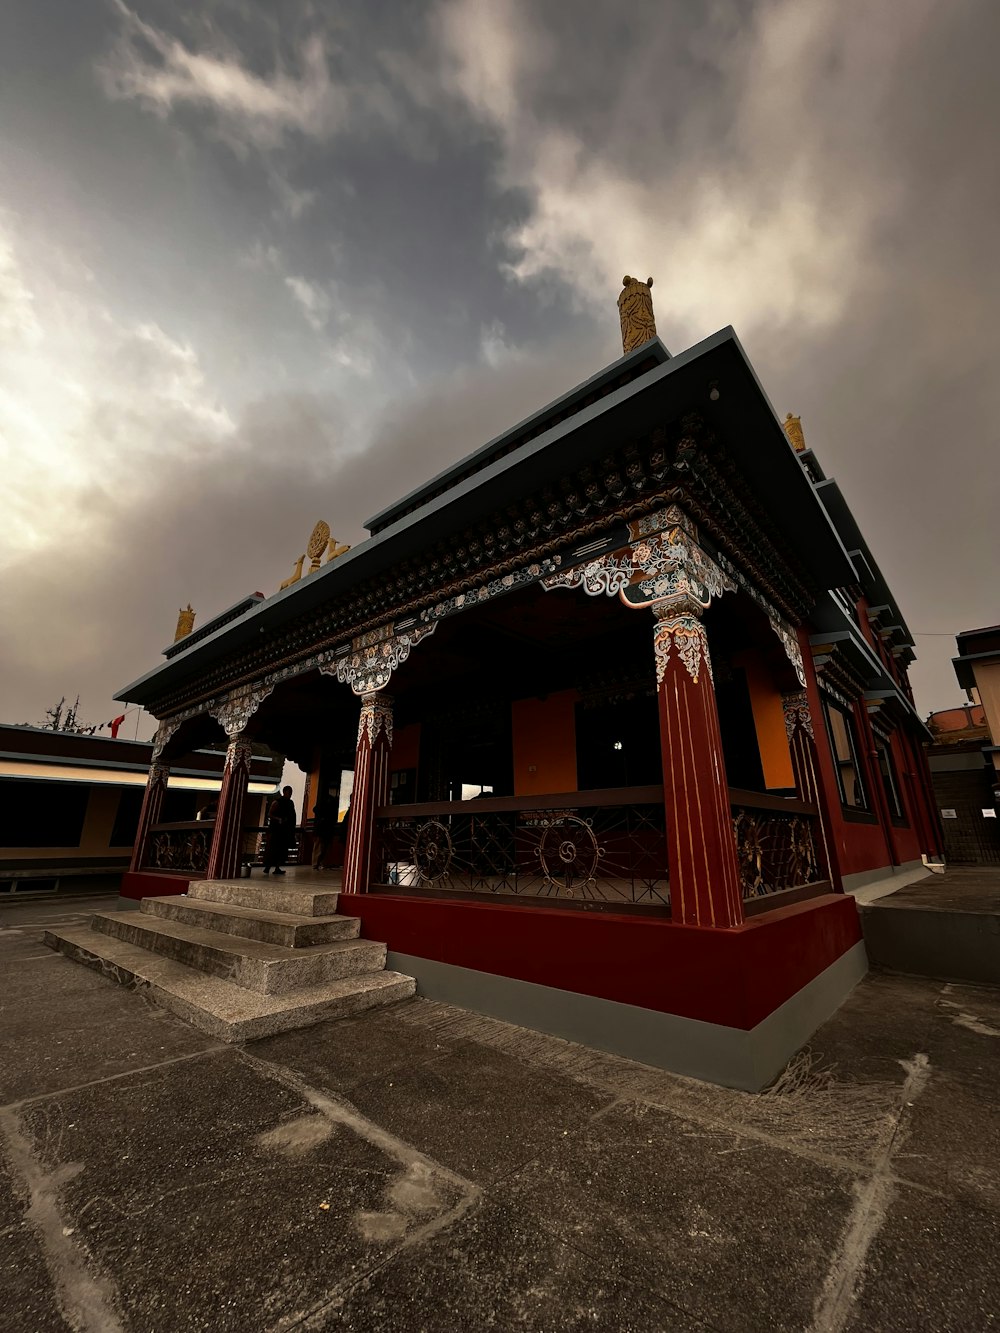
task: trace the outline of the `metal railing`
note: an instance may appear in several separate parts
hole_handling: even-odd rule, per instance
[[[152,826],[143,865],[144,869],[205,875],[216,821],[214,820],[159,823]],[[267,830],[265,826],[250,826],[243,829],[241,859],[243,866],[258,866],[262,864]],[[285,864],[298,864],[303,829],[296,828],[285,860]]]
[[[188,872],[195,874],[204,874],[207,868],[214,826],[214,821],[156,823],[151,827],[143,869]]]
[[[664,805],[659,786],[508,798],[482,798],[470,801],[382,807],[376,814],[379,879],[384,884],[419,890],[592,904],[665,908],[669,905]]]
[[[730,789],[730,800],[744,900],[754,900],[768,895],[825,881],[827,876],[816,807],[801,801]]]
[[[668,908],[670,899],[663,791],[658,786],[536,796],[383,807],[376,812],[378,883],[424,893],[457,893],[590,904]],[[797,800],[731,788],[729,794],[744,901],[825,883],[827,875],[816,806]]]

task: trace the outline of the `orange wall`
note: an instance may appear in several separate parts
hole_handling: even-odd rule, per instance
[[[579,696],[574,689],[551,694],[543,700],[532,698],[514,701],[512,705],[514,795],[533,795],[577,790],[575,705]]]
[[[792,788],[796,785],[785,727],[781,693],[774,684],[766,665],[753,653],[744,653],[733,658],[733,664],[740,667],[745,671],[757,735],[765,784],[768,789]]]

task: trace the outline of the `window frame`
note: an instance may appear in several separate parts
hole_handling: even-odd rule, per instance
[[[878,821],[872,810],[869,794],[871,776],[862,759],[862,753],[858,740],[857,722],[853,708],[824,693],[821,698],[823,712],[841,807],[844,814],[856,818],[861,817],[864,822]],[[862,804],[848,802],[843,770],[846,765],[853,770],[855,789],[861,794]],[[848,752],[847,757],[842,757],[837,741],[833,721],[834,712],[842,719]]]

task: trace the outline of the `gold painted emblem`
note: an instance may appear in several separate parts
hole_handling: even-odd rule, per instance
[[[321,519],[315,526],[307,544],[307,553],[311,561],[309,570],[310,574],[320,569],[321,560],[330,538],[330,525]]]

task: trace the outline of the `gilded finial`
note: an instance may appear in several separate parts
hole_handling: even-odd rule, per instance
[[[279,592],[284,590],[291,586],[302,577],[302,569],[306,556],[303,554],[298,557],[292,574],[279,585]]]
[[[189,602],[186,608],[179,610],[174,642],[178,641],[192,632],[196,615]]]
[[[796,452],[802,452],[806,450],[804,435],[801,424],[801,418],[788,412],[783,424],[786,435]]]
[[[650,290],[654,280],[651,276],[644,282],[626,275],[623,279],[623,289],[618,298],[623,348],[623,352],[627,354],[656,336],[656,329]]]
[[[309,574],[319,570],[322,557],[330,537],[330,525],[321,519],[315,526],[307,544],[307,553],[310,558]]]

